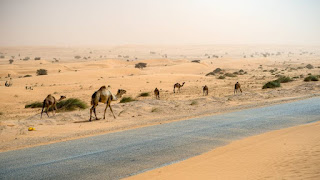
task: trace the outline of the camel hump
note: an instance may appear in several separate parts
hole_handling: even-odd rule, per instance
[[[101,86],[99,90],[106,89],[106,86]]]

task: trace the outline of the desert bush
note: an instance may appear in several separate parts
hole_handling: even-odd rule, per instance
[[[199,63],[200,63],[200,60],[193,60],[190,62]]]
[[[32,77],[32,75],[26,75],[23,77]]]
[[[34,60],[41,60],[41,57],[35,57]]]
[[[217,68],[212,72],[214,73],[218,73],[222,71],[222,69],[221,68]]]
[[[123,97],[120,101],[120,103],[126,103],[131,102],[136,100],[131,97]]]
[[[239,75],[239,72],[233,72],[233,74],[238,75]]]
[[[38,75],[47,75],[47,70],[45,69],[38,69],[36,73]]]
[[[57,107],[59,111],[73,111],[79,109],[85,109],[89,106],[86,103],[79,99],[75,98],[70,98],[66,100],[63,100],[57,103]]]
[[[244,73],[244,70],[240,69],[239,72],[240,73]]]
[[[140,92],[139,97],[145,97],[150,96],[150,93],[148,92],[144,92],[142,93],[141,94]]]
[[[25,57],[23,60],[25,61],[30,60],[30,57]]]
[[[5,113],[1,112],[0,111],[0,115],[3,115]]]
[[[80,59],[82,57],[78,55],[77,55],[73,57],[76,59]]]
[[[292,78],[291,78],[287,76],[281,76],[275,81],[277,81],[281,83],[285,83],[293,81]]]
[[[219,76],[218,79],[225,79],[225,76]]]
[[[205,75],[207,76],[214,76],[216,74],[214,72],[210,72]]]
[[[159,112],[161,110],[158,108],[154,108],[156,107],[152,108],[151,112]]]
[[[6,57],[4,55],[0,55],[0,59],[4,59]]]
[[[225,76],[230,77],[237,77],[237,75],[230,73],[225,73]]]
[[[280,82],[276,80],[275,81],[271,81],[266,83],[262,88],[263,89],[269,88],[273,88],[280,87]]]
[[[42,108],[43,104],[43,102],[42,102],[36,101],[38,102],[35,102],[25,105],[25,108]]]
[[[307,67],[305,68],[309,69],[313,69],[314,68],[313,65],[309,64],[305,66]]]
[[[135,63],[135,68],[143,69],[144,68],[147,66],[147,63],[137,63],[136,65]]]
[[[307,77],[303,80],[307,82],[312,81],[319,81],[318,77],[313,75],[311,75]]]
[[[11,64],[15,61],[12,59],[10,59],[9,62]]]
[[[193,100],[190,105],[197,105],[199,103],[197,101]]]

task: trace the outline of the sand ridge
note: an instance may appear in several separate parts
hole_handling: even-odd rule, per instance
[[[91,135],[162,123],[194,117],[208,115],[290,101],[319,95],[320,86],[319,82],[304,82],[300,75],[306,76],[310,73],[315,74],[320,74],[319,50],[315,47],[241,46],[127,46],[104,47],[1,47],[0,52],[5,55],[5,59],[0,59],[0,112],[0,130],[1,140],[0,151],[26,147]],[[126,103],[112,102],[112,106],[117,119],[114,119],[108,109],[106,120],[94,121],[88,124],[89,114],[89,109],[78,111],[58,113],[53,117],[44,117],[40,119],[40,109],[31,109],[25,108],[26,104],[36,101],[42,102],[48,94],[53,94],[57,99],[60,95],[64,95],[68,98],[79,98],[89,105],[91,95],[103,85],[110,86],[110,90],[115,93],[119,88],[127,90],[125,97],[131,96],[137,101]],[[284,75],[292,77],[296,77],[293,82],[281,84],[281,88],[261,90],[262,85],[269,81],[276,79],[275,75]],[[224,72],[233,73],[243,69],[246,74],[218,79],[221,74],[207,76],[205,75],[217,68],[222,68]],[[235,82],[240,82],[244,93],[234,95],[233,90]],[[181,89],[181,93],[173,93],[173,85],[178,82],[186,84]],[[35,71],[40,68],[48,70],[48,75],[36,76]],[[105,106],[101,103],[97,109],[97,117],[102,117]],[[143,69],[135,69],[135,64],[139,62],[147,63],[147,67]],[[157,87],[160,91],[160,100],[156,100],[152,91]],[[11,74],[13,86],[9,87],[4,86],[5,81],[9,80],[8,74]],[[209,96],[203,96],[202,89],[205,84],[209,87]],[[138,97],[141,92],[149,92],[150,96],[146,97]],[[269,52],[274,54],[264,58],[261,53]],[[15,56],[13,64],[9,64],[10,56]],[[307,64],[311,64],[315,67],[311,69],[304,68]],[[29,132],[27,127],[35,127],[36,131]],[[32,86],[34,90],[26,90],[24,86]],[[27,56],[31,57],[29,61],[20,60]],[[41,60],[33,60],[33,58],[40,56]],[[190,62],[199,59],[200,63]],[[282,55],[276,55],[279,50]],[[32,77],[23,77],[26,75],[32,75]],[[78,55],[82,58],[74,59]],[[212,58],[213,54],[219,58]],[[168,57],[164,58],[165,53]]]

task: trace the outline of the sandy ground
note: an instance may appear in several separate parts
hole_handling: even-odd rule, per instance
[[[174,164],[134,176],[127,179],[320,179],[320,122],[308,124],[270,132],[236,141],[226,146],[218,148],[212,151],[190,159]]]
[[[291,101],[319,95],[320,91],[320,82],[304,82],[300,76],[306,76],[311,73],[316,75],[320,74],[320,47],[280,46],[148,46],[128,45],[127,46],[99,47],[0,47],[0,64],[0,151],[4,151],[76,138],[98,134],[163,123],[195,117],[202,116]],[[78,98],[90,105],[91,95],[103,85],[110,86],[110,90],[115,93],[119,88],[127,90],[126,97],[131,96],[137,100],[133,102],[127,103],[112,102],[113,110],[117,118],[113,120],[112,113],[108,109],[106,119],[88,123],[89,115],[89,109],[58,113],[54,116],[40,118],[41,108],[31,109],[25,107],[25,105],[36,101],[42,102],[49,93],[57,98],[61,95],[71,98]],[[263,84],[271,80],[275,80],[277,75],[283,75],[295,77],[294,81],[282,84],[280,88],[272,89],[262,89]],[[238,72],[242,69],[245,73],[235,77],[217,78],[225,73]],[[243,93],[233,94],[234,83],[238,81],[242,86]],[[185,82],[180,93],[173,93],[173,84]],[[224,73],[212,76],[205,75],[217,68],[222,68]],[[37,69],[48,69],[48,75],[36,76]],[[97,109],[98,117],[102,117],[105,106],[101,103]],[[156,100],[152,91],[157,87],[160,91],[160,100]],[[147,67],[143,69],[135,68],[135,64],[139,62],[147,63]],[[203,96],[202,88],[206,84],[209,88],[209,96]],[[150,92],[150,97],[138,97],[141,92]],[[10,80],[13,85],[5,88],[4,83]],[[311,69],[305,68],[307,64],[311,64],[315,67]],[[36,131],[28,131],[28,127],[34,127]],[[26,86],[31,86],[34,90],[26,90]],[[13,63],[9,65],[9,59],[14,59]],[[270,53],[270,56],[264,57],[264,53]],[[34,60],[34,57],[41,57],[41,60]],[[190,62],[199,59],[200,63]],[[77,55],[82,57],[79,59],[74,59]],[[22,60],[29,56],[31,60]],[[29,74],[33,77],[23,77]]]

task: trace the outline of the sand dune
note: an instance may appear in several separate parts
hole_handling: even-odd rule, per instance
[[[190,159],[171,165],[157,169],[128,178],[126,179],[320,179],[320,133],[320,122],[313,123],[285,129],[274,131],[240,140],[233,142],[226,146],[218,148],[212,151]]]
[[[0,128],[1,140],[0,151],[19,148],[97,134],[185,119],[192,117],[202,116],[277,103],[319,95],[320,86],[319,82],[304,82],[300,75],[306,76],[310,73],[320,75],[319,48],[315,47],[305,47],[259,46],[255,47],[247,46],[118,46],[116,47],[76,47],[72,48],[52,47],[1,47],[0,52],[5,55],[5,59],[0,59]],[[106,120],[95,121],[87,124],[89,117],[89,109],[78,111],[57,113],[54,117],[44,117],[40,119],[40,109],[33,109],[25,108],[26,104],[36,101],[42,102],[49,93],[57,97],[64,94],[68,98],[78,98],[85,101],[89,106],[91,95],[103,85],[110,86],[110,90],[115,93],[119,88],[127,90],[126,97],[130,96],[138,101],[127,103],[112,102],[112,107],[118,119],[114,119],[108,109]],[[283,83],[280,88],[272,89],[261,89],[264,83],[276,79],[275,75],[284,75],[296,78],[291,83]],[[222,68],[225,73],[239,72],[241,68],[246,74],[218,79],[221,74],[217,74],[213,76],[204,76],[217,68]],[[233,95],[234,84],[238,81],[242,84],[243,93]],[[181,93],[173,93],[173,84],[185,82],[185,86],[181,88]],[[48,75],[37,76],[36,72],[39,68],[48,70]],[[135,64],[139,62],[147,63],[147,67],[143,69],[135,69]],[[98,116],[102,117],[105,106],[101,103],[97,109]],[[209,88],[209,96],[202,96],[202,88],[206,84]],[[160,91],[160,100],[156,100],[152,91],[157,87]],[[8,74],[11,74],[13,86],[9,87],[4,86],[5,81],[9,80]],[[138,97],[141,92],[149,92],[150,96],[146,97]],[[15,56],[13,64],[9,64],[10,56]],[[261,53],[270,52],[271,56],[263,57]],[[311,69],[304,68],[307,64],[311,64],[315,67]],[[27,127],[35,127],[36,131],[29,132]],[[29,61],[20,60],[27,56],[31,57]],[[26,90],[24,86],[31,86],[34,90]],[[195,59],[201,63],[190,62]],[[163,58],[164,54],[168,54],[168,58]],[[211,58],[215,54],[220,58]],[[33,60],[39,56],[42,60]],[[32,75],[32,77],[23,77],[26,75]],[[156,54],[149,54],[152,50]],[[82,58],[74,59],[78,55]],[[307,50],[309,54],[302,53]],[[274,73],[269,71],[277,69]],[[275,54],[281,51],[281,55]]]

